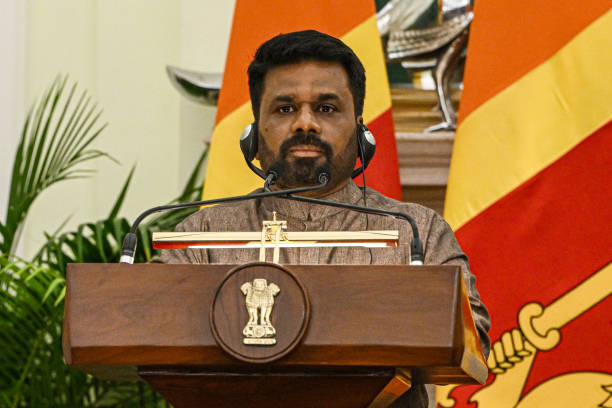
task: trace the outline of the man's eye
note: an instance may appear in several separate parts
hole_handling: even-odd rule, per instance
[[[289,113],[293,112],[293,107],[289,105],[285,105],[278,108],[279,112],[284,113]]]
[[[319,108],[321,112],[326,113],[330,113],[335,111],[336,110],[335,107],[334,107],[330,105],[323,105]]]

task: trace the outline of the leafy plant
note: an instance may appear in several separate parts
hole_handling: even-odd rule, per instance
[[[68,367],[64,364],[48,364],[49,360],[61,358],[51,352],[54,344],[59,344],[60,330],[58,324],[61,320],[62,309],[58,307],[62,299],[61,291],[64,284],[64,278],[57,270],[47,269],[35,264],[11,258],[3,254],[0,258],[0,342],[3,351],[0,355],[0,400],[4,406],[21,406],[27,398],[29,406],[44,406],[46,402],[40,400],[53,395],[53,388],[57,387],[57,381],[48,381],[52,378],[62,381],[66,377],[62,371],[67,371]],[[37,388],[39,392],[31,392],[33,388]]]
[[[119,260],[123,238],[130,230],[130,224],[127,219],[117,217],[132,178],[134,169],[132,169],[111,211],[106,219],[93,223],[86,223],[79,225],[75,231],[66,232],[56,236],[47,235],[47,241],[36,256],[37,260],[60,270],[65,270],[67,263],[102,262],[115,262]],[[137,233],[139,243],[135,258],[136,263],[149,262],[156,254],[152,248],[152,244],[150,238],[153,231],[170,231],[184,218],[198,210],[196,207],[161,213],[153,217],[139,226]],[[192,172],[181,194],[172,203],[195,201],[201,197],[202,191],[202,181],[199,177],[207,152],[204,151]]]
[[[71,368],[64,363],[61,351],[62,322],[65,279],[59,271],[4,255],[0,255],[0,345],[3,351],[0,357],[0,406],[13,407],[130,407],[141,406],[144,399],[158,405],[163,402],[153,391],[138,383],[117,383],[99,380]]]
[[[90,147],[92,143],[107,125],[96,125],[101,113],[91,101],[86,92],[82,92],[73,107],[76,89],[76,83],[71,88],[62,102],[68,77],[58,77],[44,95],[37,105],[28,113],[17,150],[14,162],[5,224],[0,223],[0,253],[13,253],[25,218],[36,197],[46,188],[60,181],[85,177],[92,171],[76,165],[103,156],[110,157],[105,153]]]
[[[109,155],[89,147],[104,128],[95,126],[100,114],[83,91],[74,107],[72,103],[76,90],[74,85],[63,99],[67,78],[56,79],[35,108],[28,114],[17,152],[13,169],[6,223],[0,225],[0,406],[15,407],[116,407],[169,406],[166,402],[144,383],[118,383],[99,380],[67,366],[62,357],[61,342],[66,264],[72,262],[113,262],[118,261],[122,239],[130,226],[128,220],[118,216],[134,173],[132,168],[108,216],[103,220],[81,224],[73,231],[46,235],[47,241],[32,261],[21,260],[13,254],[24,221],[31,205],[44,189],[59,181],[87,176],[91,171],[78,166],[89,160]],[[172,230],[179,221],[198,208],[160,214],[142,225],[138,231],[140,245],[136,256],[136,262],[148,262],[154,254],[149,238],[152,231]],[[177,202],[193,201],[200,197],[202,182],[199,177],[206,153],[204,151]]]

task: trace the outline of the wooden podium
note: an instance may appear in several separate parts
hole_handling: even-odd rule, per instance
[[[410,387],[410,382],[444,384],[483,384],[488,374],[477,337],[460,269],[454,266],[287,265],[256,263],[247,265],[73,264],[68,266],[63,346],[67,363],[99,377],[118,380],[145,379],[176,408],[195,407],[385,407]],[[245,280],[263,277],[280,287],[271,316],[276,332],[276,345],[245,345],[243,330],[249,318],[241,286]]]

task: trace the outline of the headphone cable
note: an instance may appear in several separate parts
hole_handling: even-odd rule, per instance
[[[364,206],[367,206],[366,191],[366,181],[364,161],[363,147],[359,136],[357,139],[358,143],[358,147],[361,163],[361,167],[362,173],[361,171],[363,185],[362,190]],[[366,219],[365,231],[368,231],[369,225],[369,220],[367,212],[365,215]],[[373,256],[372,249],[368,248],[370,256],[370,265],[374,264],[373,263]]]

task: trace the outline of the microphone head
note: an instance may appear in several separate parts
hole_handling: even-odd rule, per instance
[[[271,178],[270,184],[274,184],[277,179],[282,175],[284,171],[284,167],[282,163],[278,161],[270,165],[266,172],[266,178],[272,177]]]
[[[320,184],[328,184],[331,178],[331,174],[329,168],[326,166],[322,166],[317,169],[317,179]]]

